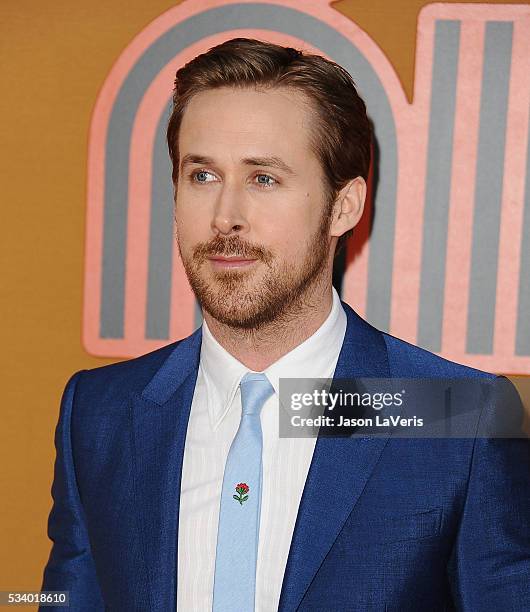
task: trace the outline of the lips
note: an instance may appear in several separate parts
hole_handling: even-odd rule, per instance
[[[236,256],[232,257],[218,256],[213,256],[208,258],[213,264],[214,266],[223,268],[242,267],[250,265],[258,260],[257,259],[249,258],[244,258]]]
[[[255,261],[255,258],[249,258],[233,256],[234,257],[214,256],[213,256],[209,258],[216,261],[226,261],[230,262],[243,261]]]

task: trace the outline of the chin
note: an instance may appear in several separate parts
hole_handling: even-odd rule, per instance
[[[271,321],[275,314],[275,309],[259,298],[263,295],[258,287],[243,290],[229,291],[224,288],[214,295],[210,292],[202,295],[197,295],[197,299],[208,314],[219,322],[236,329],[255,329]]]

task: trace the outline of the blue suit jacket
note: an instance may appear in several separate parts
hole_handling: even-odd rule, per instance
[[[530,453],[527,439],[400,439],[392,436],[379,438],[318,438],[298,513],[283,582],[279,611],[426,611],[458,609],[473,611],[530,611]],[[44,574],[42,590],[69,590],[72,610],[173,612],[176,608],[179,499],[185,437],[199,363],[201,329],[187,338],[135,359],[73,374],[64,391],[55,439],[57,449],[48,533],[54,544]],[[445,360],[373,328],[344,303],[348,327],[334,377],[481,377],[494,382],[496,377]],[[501,407],[488,399],[482,409],[482,418],[492,418]]]

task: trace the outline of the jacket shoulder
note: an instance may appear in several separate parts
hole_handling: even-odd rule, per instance
[[[385,341],[392,375],[405,378],[429,377],[436,378],[442,377],[467,378],[482,378],[486,380],[493,380],[498,377],[494,374],[455,362],[385,332],[381,332]]]
[[[76,393],[77,400],[83,403],[89,402],[92,406],[101,405],[109,403],[115,405],[130,397],[131,393],[140,393],[170,356],[179,344],[187,339],[181,339],[157,349],[134,358],[90,369],[82,370],[79,376]]]

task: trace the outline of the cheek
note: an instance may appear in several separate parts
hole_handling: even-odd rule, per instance
[[[175,208],[175,222],[179,236],[182,241],[195,242],[206,239],[208,234],[208,230],[210,226],[211,220],[206,207],[202,207],[195,203],[189,202],[183,199],[178,199]]]
[[[315,208],[319,205],[309,198],[304,198],[303,203],[298,202],[290,208],[277,207],[272,215],[253,219],[251,225],[255,237],[267,244],[280,256],[290,259],[297,259],[306,253],[309,243],[317,230],[321,220],[320,213]]]
[[[303,205],[292,211],[291,215],[285,219],[285,226],[289,229],[285,232],[289,235],[289,241],[295,241],[298,245],[303,243],[316,233],[321,221],[321,216],[320,203],[308,198],[304,201]]]
[[[175,221],[180,232],[189,232],[193,227],[193,217],[195,216],[194,212],[190,209],[182,206],[177,206],[175,210]]]
[[[291,228],[280,236],[276,235],[272,248],[279,258],[285,261],[292,262],[296,262],[304,259],[307,247],[305,237],[305,232],[301,231],[301,228]]]
[[[189,253],[195,245],[203,240],[197,231],[197,225],[188,219],[186,215],[177,213],[175,217],[176,231],[179,247],[183,253]]]

